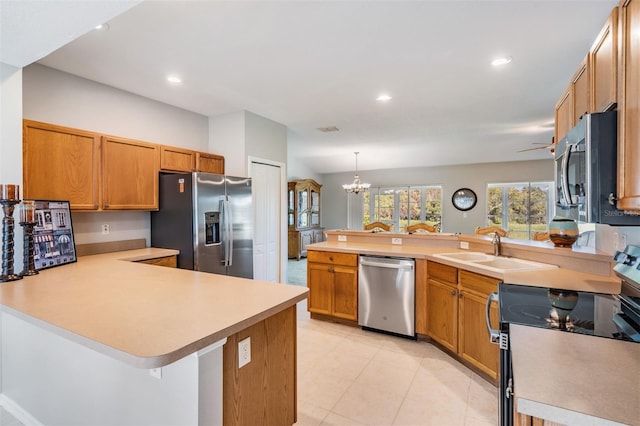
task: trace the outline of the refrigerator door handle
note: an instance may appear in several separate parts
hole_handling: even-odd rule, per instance
[[[233,262],[233,243],[234,239],[233,232],[233,220],[231,212],[230,202],[229,202],[228,197],[225,202],[225,207],[226,211],[225,212],[227,232],[228,242],[227,246],[228,250],[226,258],[227,262],[227,266],[232,266]]]
[[[220,217],[221,227],[221,237],[222,257],[221,262],[224,266],[228,266],[229,262],[229,242],[230,240],[228,230],[228,213],[227,209],[228,204],[225,196],[220,201],[220,211],[221,219]]]

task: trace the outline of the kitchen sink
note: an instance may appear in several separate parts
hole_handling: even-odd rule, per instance
[[[471,266],[475,268],[502,273],[509,271],[531,271],[538,270],[557,269],[556,265],[542,263],[515,258],[499,257],[479,252],[458,252],[454,253],[446,253],[434,254],[434,257],[456,262],[465,265]]]

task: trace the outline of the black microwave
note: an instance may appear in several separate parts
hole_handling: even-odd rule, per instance
[[[555,147],[556,216],[571,218],[579,222],[596,223],[615,225],[640,225],[640,213],[620,210],[616,208],[617,162],[617,110],[600,113],[585,114],[578,123]]]

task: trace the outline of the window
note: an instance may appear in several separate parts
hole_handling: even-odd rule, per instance
[[[518,183],[488,184],[487,193],[487,225],[496,225],[508,231],[509,238],[522,239],[532,239],[535,232],[547,232],[548,226],[553,210],[555,192],[553,182],[526,182]]]
[[[407,225],[423,222],[439,227],[442,220],[442,186],[412,186],[408,187],[386,187],[372,188],[363,195],[363,225],[377,221],[393,225],[394,232],[406,232]]]

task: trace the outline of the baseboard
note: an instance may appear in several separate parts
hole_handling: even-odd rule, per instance
[[[0,394],[0,406],[2,407],[25,426],[45,426],[40,422],[38,420],[25,410],[18,404],[10,398],[4,394]]]

